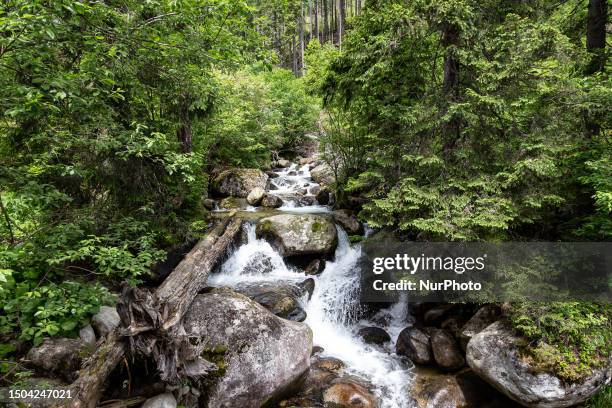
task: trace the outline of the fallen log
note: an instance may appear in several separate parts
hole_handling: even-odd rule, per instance
[[[179,375],[200,376],[216,368],[214,364],[207,362],[200,357],[202,346],[192,344],[181,335],[180,321],[199,291],[204,288],[209,274],[221,260],[241,230],[242,220],[235,217],[229,217],[221,222],[192,249],[160,286],[153,292],[137,288],[125,288],[117,308],[123,324],[108,335],[79,372],[79,378],[71,385],[72,397],[63,404],[73,408],[94,408],[101,395],[105,381],[112,371],[125,356],[128,349],[134,354],[151,355],[155,358],[162,377],[166,379],[176,379]]]

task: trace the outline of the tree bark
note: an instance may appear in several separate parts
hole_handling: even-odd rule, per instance
[[[314,28],[315,38],[320,42],[321,42],[319,30],[319,17],[318,19],[319,11],[319,0],[314,0]]]
[[[321,0],[323,5],[323,15],[324,19],[323,36],[323,43],[327,42],[329,39],[329,17],[328,12],[329,14],[328,5],[328,0]]]
[[[199,359],[200,353],[193,353],[190,348],[190,342],[181,335],[180,322],[197,294],[204,287],[209,274],[218,264],[241,230],[242,220],[231,216],[219,223],[206,237],[202,239],[153,293],[145,289],[131,288],[125,289],[117,308],[123,325],[109,334],[79,372],[79,377],[71,386],[73,398],[63,404],[73,408],[94,408],[102,393],[104,383],[117,364],[124,358],[128,347],[123,338],[128,337],[132,352],[151,355],[155,358],[162,378],[175,380],[180,376],[189,376],[190,372],[200,376],[215,365]],[[182,360],[187,356],[196,356],[197,361]]]
[[[587,75],[591,75],[597,72],[603,71],[607,57],[605,52],[606,42],[607,4],[607,0],[589,0],[588,11],[586,34],[586,43],[587,49],[591,54],[591,60],[587,69]]]
[[[338,5],[339,10],[338,23],[338,42],[341,47],[342,43],[344,36],[346,17],[346,5],[345,0],[339,0]]]

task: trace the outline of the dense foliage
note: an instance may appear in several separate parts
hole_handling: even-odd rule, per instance
[[[316,102],[290,72],[270,67],[276,56],[263,48],[264,38],[256,29],[252,8],[246,1],[182,0],[85,2],[70,0],[52,1],[10,1],[0,4],[0,186],[0,342],[16,337],[37,343],[46,335],[73,335],[102,304],[112,301],[108,288],[116,291],[123,280],[133,284],[146,280],[153,264],[165,258],[165,249],[200,233],[206,218],[201,202],[207,192],[208,174],[215,165],[265,166],[273,152],[293,147],[301,135],[314,129],[319,114]]]

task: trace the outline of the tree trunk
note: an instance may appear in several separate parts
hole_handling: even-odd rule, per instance
[[[589,0],[586,33],[586,43],[587,49],[591,55],[591,59],[587,71],[587,75],[591,75],[597,72],[603,71],[607,58],[605,50],[606,44],[607,3],[607,0]]]
[[[304,12],[304,5],[302,1],[301,5],[299,21],[299,48],[300,56],[299,54],[298,76],[304,76],[304,61],[305,47]]]
[[[314,0],[314,29],[315,37],[320,43],[321,41],[319,31],[319,17],[318,19],[319,8],[318,6],[319,2],[318,0]]]
[[[162,284],[152,293],[145,289],[126,288],[118,304],[118,309],[123,325],[109,334],[79,372],[79,377],[71,386],[73,399],[63,403],[72,408],[94,408],[102,393],[104,383],[117,364],[125,357],[127,346],[123,338],[128,337],[132,353],[137,354],[152,355],[156,361],[162,379],[176,379],[180,376],[201,375],[214,368],[213,364],[197,357],[194,361],[192,356],[200,356],[202,353],[194,353],[193,345],[182,335],[181,320],[199,291],[204,287],[209,274],[224,257],[229,247],[233,244],[241,229],[242,220],[231,215],[220,223],[203,239],[190,252],[179,264]]]
[[[446,49],[444,64],[444,68],[443,91],[449,103],[457,102],[459,99],[459,83],[460,65],[457,53],[457,48],[459,45],[459,28],[453,24],[445,23],[443,27],[442,38],[442,44]],[[443,136],[446,140],[443,149],[446,156],[455,146],[460,136],[460,122],[458,117],[452,117],[443,127]]]
[[[323,5],[323,15],[324,19],[323,36],[323,41],[324,43],[328,41],[329,39],[329,19],[328,0],[321,0]]]
[[[344,34],[346,18],[346,5],[345,0],[339,0],[338,6],[339,10],[338,27],[338,42],[341,47],[343,39],[344,38]]]
[[[179,116],[180,123],[176,133],[181,149],[182,153],[188,153],[192,152],[193,144],[192,138],[191,119],[189,110],[192,98],[188,93],[186,93],[179,96],[178,116]]]

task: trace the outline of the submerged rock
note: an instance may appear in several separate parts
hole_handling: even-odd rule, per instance
[[[224,371],[209,389],[203,390],[209,396],[208,407],[213,408],[239,407],[244,408],[258,408],[281,394],[291,387],[309,368],[312,345],[312,333],[309,327],[304,324],[282,319],[274,315],[262,306],[245,296],[228,290],[214,290],[209,293],[198,295],[185,316],[183,325],[187,335],[204,339],[211,349],[222,349],[226,351],[223,357]]]
[[[363,235],[364,231],[363,225],[359,222],[357,218],[352,211],[344,209],[333,211],[333,217],[336,222],[342,226],[349,235]]]
[[[115,307],[102,306],[97,314],[92,317],[91,323],[97,334],[101,337],[106,335],[120,325],[120,318],[118,313]]]
[[[429,336],[423,331],[415,327],[408,327],[400,333],[396,343],[396,352],[397,354],[408,358],[416,364],[420,364],[424,365],[433,363],[433,356],[431,348]]]
[[[456,370],[465,365],[465,360],[462,351],[454,337],[448,331],[441,329],[435,329],[430,338],[431,347],[435,361],[439,366],[445,370]]]
[[[251,190],[247,196],[247,200],[248,204],[255,206],[259,205],[264,197],[266,193],[264,188],[260,187],[257,187],[252,190]]]
[[[338,241],[336,228],[329,218],[323,216],[310,214],[283,214],[264,218],[259,221],[256,228],[256,233],[258,237],[263,237],[272,243],[284,257],[307,255],[323,255],[333,253],[337,245]]]
[[[517,337],[506,323],[499,321],[489,326],[471,338],[467,346],[467,362],[474,372],[487,382],[504,394],[526,407],[541,408],[563,408],[580,404],[598,392],[605,384],[609,383],[612,376],[612,371],[610,367],[596,371],[589,377],[582,381],[571,384],[564,383],[557,377],[551,373],[543,372],[535,372],[531,366],[520,357],[519,348],[521,344],[521,339]]]
[[[259,187],[260,188],[265,189],[268,177],[265,173],[258,169],[238,168],[235,168],[223,171],[212,181],[212,190],[216,193],[223,196],[231,196],[245,198],[254,189]]]
[[[57,338],[45,339],[41,345],[33,348],[27,353],[26,358],[27,362],[44,373],[56,375],[70,382],[76,379],[76,372],[80,369],[84,358],[88,356],[93,349],[89,346],[79,339]]]
[[[359,330],[358,335],[363,339],[365,343],[370,344],[381,345],[392,340],[389,335],[383,328],[375,327],[371,327],[364,327]]]

